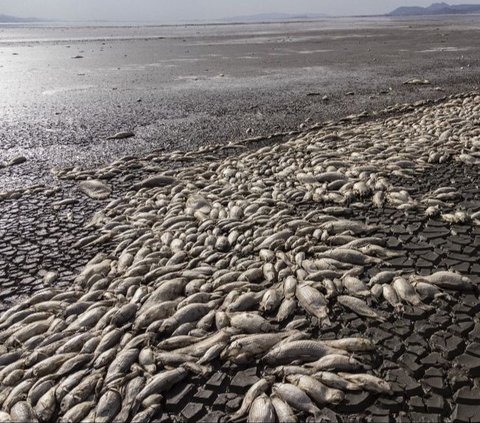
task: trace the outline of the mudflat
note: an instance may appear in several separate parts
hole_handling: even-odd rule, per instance
[[[478,67],[480,42],[479,31],[480,15],[413,19],[361,18],[328,19],[314,22],[235,25],[77,27],[0,25],[0,161],[6,163],[22,155],[27,162],[0,169],[1,189],[24,188],[40,182],[51,182],[50,168],[70,166],[90,167],[106,163],[126,155],[137,155],[156,150],[194,150],[203,145],[224,143],[245,138],[295,130],[313,123],[341,117],[366,110],[378,110],[391,104],[415,101],[473,89],[479,85]],[[136,137],[119,140],[105,140],[120,131],[132,131]],[[429,79],[430,85],[403,85],[409,79]]]
[[[0,210],[0,421],[151,421],[172,422],[277,421],[320,421],[471,422],[478,420],[480,360],[479,292],[480,216],[480,99],[476,69],[476,17],[406,21],[336,20],[297,24],[169,27],[9,28],[2,33],[4,157]]]

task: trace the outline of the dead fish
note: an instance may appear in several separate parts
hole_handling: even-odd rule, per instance
[[[400,298],[414,306],[424,309],[431,308],[424,304],[419,296],[413,287],[408,281],[403,278],[399,277],[393,281],[392,286],[397,294]]]
[[[385,322],[385,318],[381,316],[368,306],[366,302],[360,299],[350,296],[342,295],[337,297],[337,302],[351,310],[357,314],[361,316],[367,317]]]
[[[368,287],[364,282],[359,279],[355,277],[349,276],[345,276],[341,281],[345,291],[351,295],[362,297],[369,297],[371,293]]]
[[[131,423],[139,423],[150,422],[158,412],[160,410],[161,406],[160,404],[158,405],[151,406],[141,412],[138,413],[132,418]]]
[[[228,417],[228,421],[234,421],[239,419],[245,416],[250,408],[255,399],[263,393],[270,387],[270,383],[264,378],[262,378],[249,388],[245,396],[239,409],[233,414]]]
[[[346,338],[333,340],[323,340],[324,344],[333,348],[344,350],[350,352],[365,352],[374,351],[376,348],[375,344],[369,339],[360,337],[354,337],[350,338]]]
[[[132,190],[139,190],[143,188],[151,188],[162,187],[175,184],[178,182],[176,178],[170,176],[164,175],[156,175],[143,180],[138,183],[132,185]]]
[[[178,328],[181,325],[192,322],[196,322],[207,314],[212,309],[212,305],[199,303],[193,303],[195,304],[190,304],[180,309],[170,318],[166,319],[163,323],[161,327],[161,331],[171,332]]]
[[[273,332],[275,329],[269,322],[259,315],[254,313],[240,313],[238,314],[230,315],[230,325],[246,333]]]
[[[71,387],[71,388],[63,398],[60,403],[60,410],[65,413],[74,406],[78,404],[87,400],[92,393],[96,390],[98,385],[103,381],[103,375],[99,373],[94,373],[84,378],[76,385]]]
[[[255,307],[256,308],[261,300],[263,295],[263,292],[258,293],[254,292],[248,292],[238,296],[227,308],[227,311],[232,312],[248,311]]]
[[[454,272],[448,271],[440,271],[432,274],[432,275],[424,277],[416,277],[416,279],[430,283],[444,289],[457,290],[457,291],[466,292],[472,291],[474,288],[473,282],[467,277]]]
[[[36,382],[29,391],[27,397],[27,401],[33,406],[35,406],[40,398],[48,391],[55,386],[54,380],[40,380]]]
[[[267,290],[263,296],[260,305],[260,309],[265,312],[268,313],[275,311],[280,305],[282,301],[282,297],[277,289],[273,288]]]
[[[158,349],[163,350],[170,351],[176,349],[186,347],[195,343],[199,342],[199,338],[193,336],[185,335],[177,335],[179,336],[174,336],[166,339],[162,341],[158,344]]]
[[[297,287],[296,294],[297,299],[302,308],[304,308],[307,312],[316,317],[319,321],[321,325],[330,325],[331,323],[328,317],[328,313],[327,302],[324,296],[317,290],[308,285],[301,285]]]
[[[80,384],[84,377],[86,377],[90,370],[84,369],[85,370],[80,370],[68,376],[59,383],[56,390],[56,399],[59,404],[67,394],[75,387]],[[95,383],[100,379],[100,375],[96,375],[96,380],[91,383]],[[56,386],[53,383],[51,387]]]
[[[314,400],[317,405],[330,404],[337,404],[344,400],[345,395],[343,391],[328,387],[318,380],[308,375],[292,375],[287,377],[288,381],[294,384],[309,395]]]
[[[280,366],[270,371],[273,374],[283,379],[290,375],[312,375],[316,372],[313,368],[309,368],[302,366],[297,366],[293,365],[289,366],[285,366]]]
[[[108,384],[114,380],[122,376],[128,372],[133,363],[135,363],[139,356],[140,352],[138,348],[130,348],[132,349],[122,350],[112,362],[108,368],[107,373],[105,379],[105,384]]]
[[[19,401],[13,405],[10,411],[10,418],[12,422],[25,422],[32,423],[39,422],[34,411],[29,403],[25,401]]]
[[[395,290],[391,285],[386,284],[382,286],[382,292],[383,296],[388,303],[398,312],[402,312],[404,308],[402,303],[398,297],[398,296]]]
[[[337,374],[326,371],[321,371],[313,374],[312,376],[317,379],[321,382],[330,387],[344,391],[357,391],[362,389],[360,386],[337,375]]]
[[[451,296],[446,293],[441,291],[438,287],[432,284],[425,282],[417,281],[413,280],[412,284],[417,292],[423,300],[428,299],[432,299],[444,297],[448,300],[451,300]]]
[[[205,352],[205,353],[197,362],[198,365],[206,364],[220,356],[221,353],[225,348],[227,344],[225,343],[220,343],[218,344],[213,346]]]
[[[82,421],[86,417],[87,417],[90,412],[95,406],[95,402],[91,401],[85,401],[73,407],[69,410],[62,416],[59,419],[59,423],[78,423]]]
[[[121,408],[122,400],[122,396],[117,390],[110,389],[101,396],[96,407],[94,423],[109,423],[113,421],[117,415]]]
[[[353,221],[349,220],[336,220],[330,221],[325,223],[320,226],[331,234],[339,234],[348,231],[356,235],[361,234],[368,233],[376,229],[375,227],[366,225],[360,222]]]
[[[293,314],[296,309],[297,304],[295,300],[291,298],[289,299],[285,299],[281,304],[278,310],[276,317],[277,322],[281,322],[287,319]]]
[[[298,420],[293,411],[291,407],[283,400],[277,395],[273,394],[270,398],[279,422],[280,423],[297,423]]]
[[[254,400],[250,408],[249,414],[247,420],[248,423],[275,423],[276,419],[275,416],[275,411],[271,401],[269,397],[265,394],[262,394]]]
[[[30,390],[33,385],[35,381],[34,379],[27,379],[22,381],[15,386],[11,389],[5,386],[0,393],[4,398],[2,408],[6,410],[10,410],[11,408],[16,402],[24,400],[27,396],[28,391]],[[5,392],[5,394],[2,393]]]
[[[276,332],[278,333],[258,334],[243,336],[233,339],[231,342],[222,354],[222,359],[231,361],[239,364],[249,362],[253,358],[264,354],[288,335],[288,333],[282,332]]]
[[[367,374],[357,374],[343,373],[339,373],[339,376],[347,380],[356,384],[366,390],[379,393],[391,393],[392,391],[391,387],[389,383],[375,376]]]
[[[282,344],[275,347],[263,357],[263,361],[268,364],[271,365],[290,363],[294,361],[301,361],[306,362],[318,360],[320,358],[330,354],[346,354],[346,352],[332,348],[320,341],[299,340]]]
[[[177,368],[179,369],[163,371],[156,375],[147,382],[145,386],[138,394],[134,402],[137,404],[141,404],[146,398],[152,394],[161,394],[161,393],[169,390],[173,386],[184,379],[185,379],[188,373],[184,368]]]
[[[231,334],[227,329],[223,329],[212,335],[200,340],[192,345],[182,348],[173,351],[180,354],[188,354],[193,356],[199,358],[204,354],[214,345],[221,343],[227,343],[230,339]]]
[[[55,409],[57,405],[56,397],[55,395],[56,387],[53,387],[49,390],[40,398],[35,406],[34,411],[39,420],[43,422],[47,422],[51,420],[55,412]]]
[[[279,397],[292,407],[300,411],[303,411],[314,415],[315,416],[319,415],[320,411],[318,407],[316,406],[305,392],[296,386],[292,384],[282,383],[275,383],[272,388],[273,394]]]
[[[70,373],[84,366],[91,362],[94,356],[93,354],[85,354],[79,353],[79,354],[71,358],[64,362],[56,372],[56,376],[62,376]]]
[[[348,263],[354,265],[364,265],[372,263],[379,263],[383,260],[372,257],[366,255],[359,251],[352,249],[339,247],[334,249],[328,250],[322,253],[317,254],[318,257],[332,258],[339,261],[344,263]]]
[[[346,371],[351,372],[368,369],[370,367],[365,365],[357,360],[351,357],[345,355],[335,354],[329,354],[315,361],[306,364],[306,366],[314,368],[317,371],[325,370],[334,371]]]

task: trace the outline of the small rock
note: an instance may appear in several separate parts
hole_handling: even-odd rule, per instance
[[[135,133],[131,132],[119,132],[112,136],[107,137],[106,139],[109,140],[125,139],[130,138],[135,136]]]
[[[12,166],[16,165],[21,164],[27,161],[27,160],[24,156],[20,156],[15,158],[14,158],[8,162],[9,167],[10,166]]]
[[[432,83],[429,80],[425,79],[412,79],[407,81],[406,81],[402,84],[407,85],[428,85]]]

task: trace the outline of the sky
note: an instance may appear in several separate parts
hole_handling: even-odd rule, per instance
[[[227,17],[249,15],[264,13],[323,13],[334,16],[377,14],[386,13],[400,6],[428,6],[434,0],[0,0],[0,14],[4,14],[23,17],[34,17],[51,19],[84,21],[88,20],[141,21],[174,22],[196,20],[213,20]],[[448,4],[480,4],[480,1],[470,0],[457,1],[449,0]]]

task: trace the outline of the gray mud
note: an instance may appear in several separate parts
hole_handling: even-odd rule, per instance
[[[104,164],[123,156],[144,154],[153,150],[191,150],[207,144],[217,144],[250,137],[297,130],[301,127],[367,110],[379,110],[391,104],[408,102],[471,90],[479,86],[478,66],[480,41],[478,16],[409,20],[335,19],[315,22],[256,25],[189,26],[185,27],[46,28],[2,27],[0,34],[0,106],[3,118],[0,123],[0,163],[25,155],[27,162],[0,170],[1,189],[14,189],[52,181],[50,168],[70,166],[90,167]],[[120,131],[135,131],[135,138],[105,141],[107,137]],[[402,85],[411,78],[429,79],[430,85]]]

